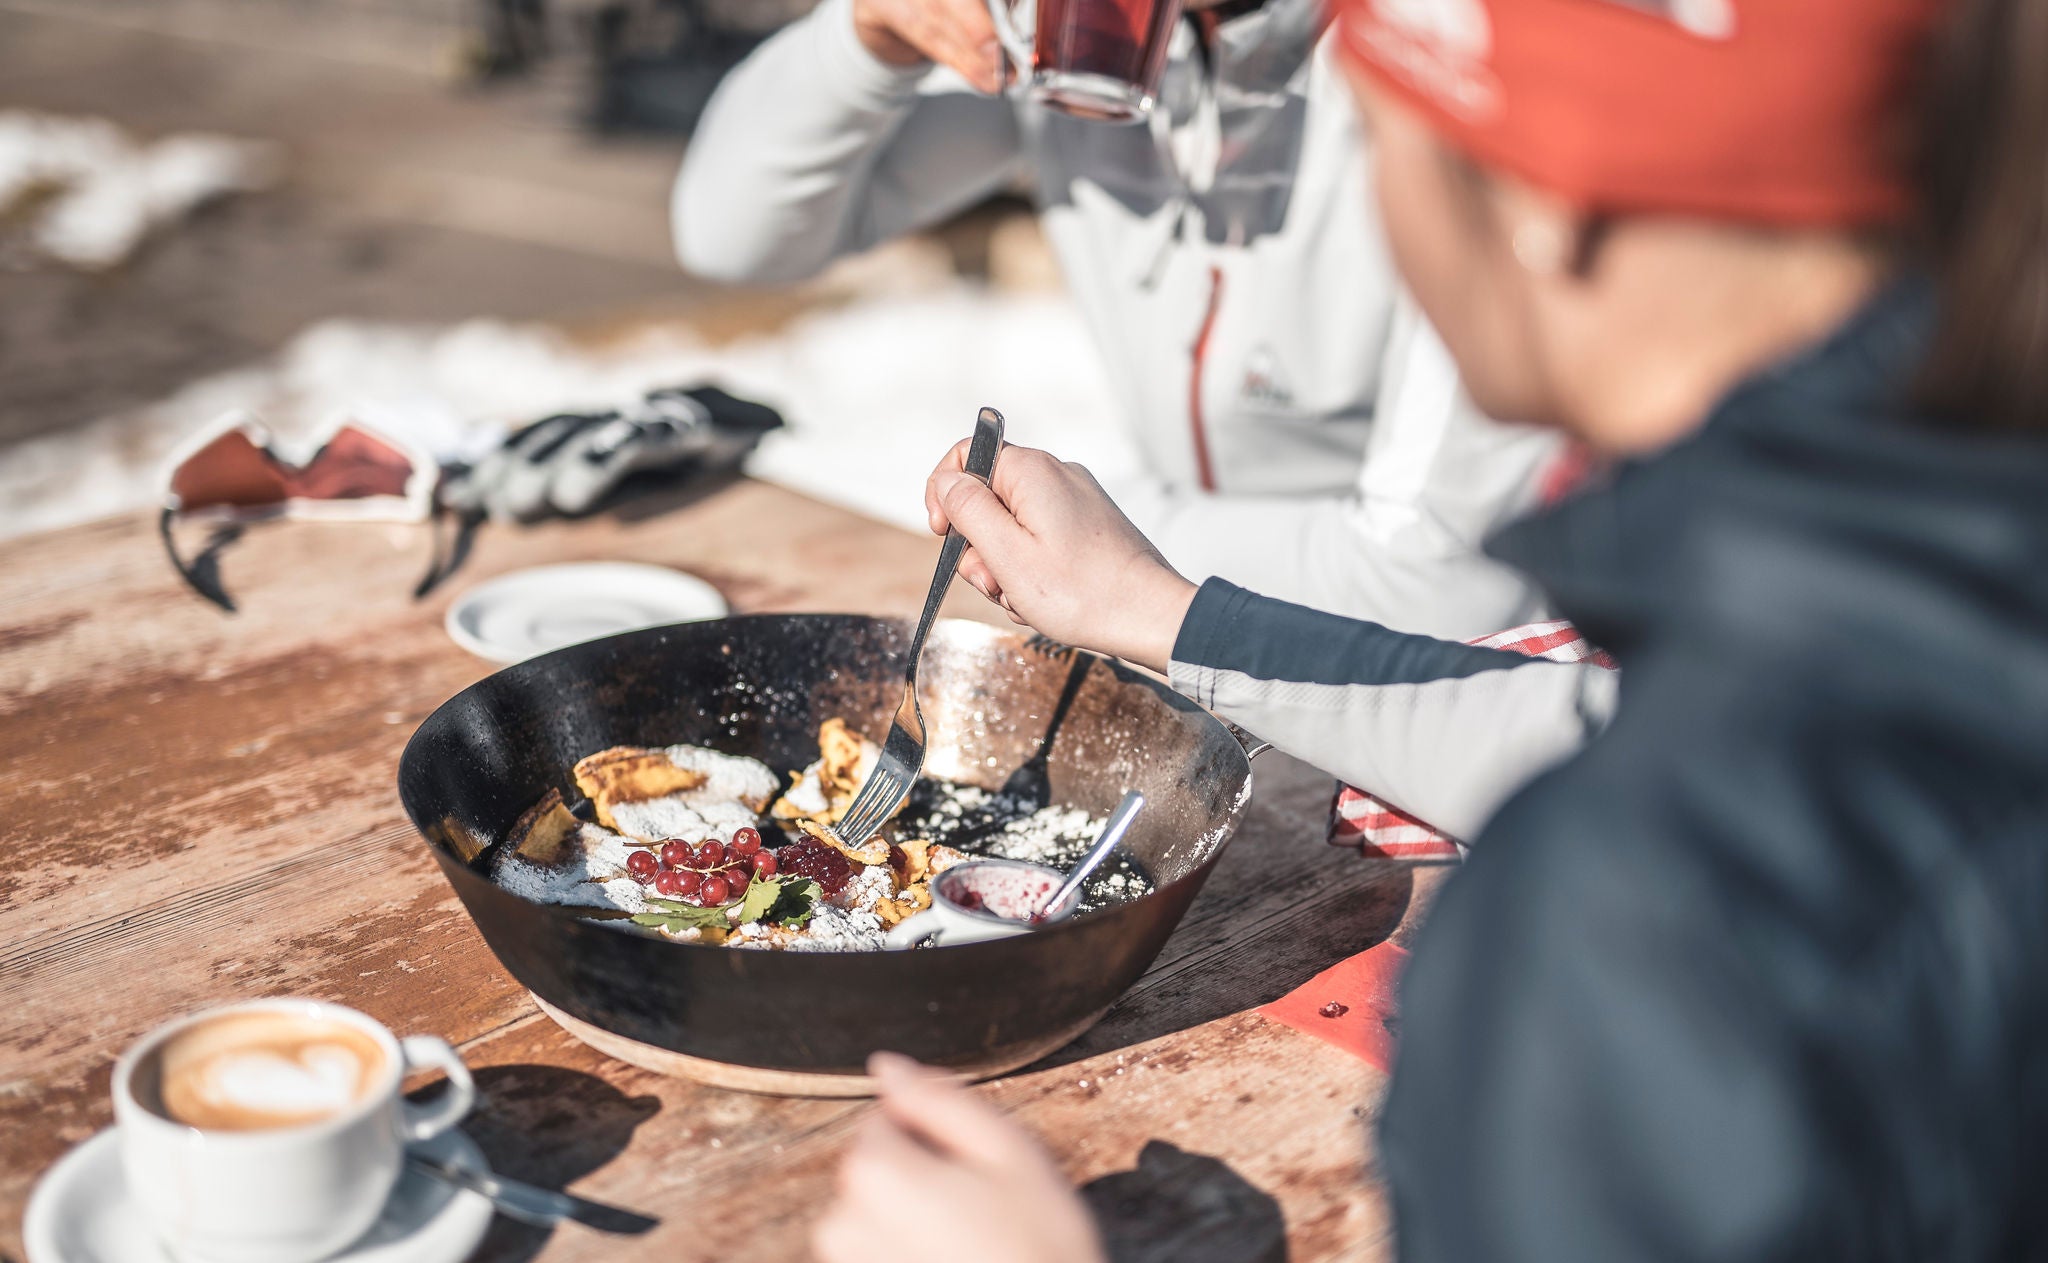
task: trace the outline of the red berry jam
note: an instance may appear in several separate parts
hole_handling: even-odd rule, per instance
[[[817,882],[827,896],[836,896],[844,890],[852,875],[852,868],[847,858],[835,849],[807,836],[784,847],[772,857],[781,873],[808,878]]]

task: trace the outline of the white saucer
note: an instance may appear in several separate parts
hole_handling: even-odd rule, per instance
[[[713,586],[693,576],[659,566],[622,562],[594,562],[542,566],[511,572],[473,587],[456,600],[444,622],[449,635],[465,649],[494,662],[513,663],[562,647],[628,630],[725,616],[729,607]]]
[[[114,1130],[108,1128],[75,1148],[45,1173],[28,1202],[23,1230],[28,1263],[174,1263],[142,1221],[140,1211],[130,1202]],[[364,1237],[326,1263],[459,1263],[477,1248],[494,1214],[490,1202],[479,1194],[457,1190],[408,1166],[378,1222]],[[421,1152],[481,1172],[488,1167],[473,1141],[457,1129],[415,1146]]]

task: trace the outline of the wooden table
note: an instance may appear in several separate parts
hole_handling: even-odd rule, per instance
[[[0,559],[0,809],[7,852],[0,887],[0,1258],[20,1260],[23,1209],[37,1176],[65,1150],[110,1123],[110,1064],[125,1044],[166,1019],[199,1006],[270,994],[310,995],[359,1006],[402,1032],[436,1031],[461,1047],[487,1099],[467,1126],[498,1170],[663,1218],[654,1234],[627,1242],[568,1226],[549,1233],[497,1220],[479,1259],[802,1259],[809,1214],[865,1104],[746,1096],[664,1079],[605,1059],[561,1034],[492,958],[401,813],[393,785],[400,746],[435,705],[488,671],[440,630],[450,594],[408,599],[429,547],[422,527],[286,524],[255,529],[225,556],[224,573],[244,612],[228,618],[181,589],[160,553],[151,520],[132,516],[9,543]],[[1247,1011],[1396,930],[1426,883],[1321,844],[1328,781],[1301,765],[1267,755],[1244,826],[1196,907],[1151,971],[1091,1034],[1044,1063],[979,1089],[1048,1140],[1078,1183],[1129,1170],[1149,1141],[1216,1159],[1283,1223],[1291,1260],[1382,1258],[1388,1211],[1373,1181],[1370,1126],[1382,1078],[1358,1059]],[[639,504],[613,517],[485,533],[453,589],[520,565],[571,559],[632,558],[684,567],[717,583],[738,611],[846,610],[907,616],[921,602],[935,543],[765,485],[742,481],[706,497]],[[980,600],[962,588],[957,612],[975,616]],[[705,1213],[742,1204],[754,1214]]]

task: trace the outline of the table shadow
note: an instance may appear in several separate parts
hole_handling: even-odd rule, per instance
[[[1133,1169],[1100,1177],[1079,1190],[1096,1220],[1110,1263],[1285,1263],[1288,1257],[1284,1214],[1277,1200],[1244,1179],[1219,1158],[1186,1152],[1166,1141],[1148,1140]]]
[[[1025,1073],[1059,1067],[1196,1027],[1276,1000],[1333,965],[1388,940],[1406,916],[1414,890],[1414,870],[1408,866],[1380,863],[1367,871],[1363,863],[1341,889],[1301,916],[1280,919],[1235,938],[1208,943],[1179,959],[1164,961],[1117,1001],[1100,1022],[1071,1043],[1026,1068]]]
[[[551,1190],[563,1190],[573,1181],[606,1165],[627,1147],[638,1127],[660,1111],[662,1102],[653,1095],[629,1096],[597,1076],[561,1067],[536,1064],[512,1064],[474,1069],[479,1105],[462,1127],[481,1149],[494,1172]],[[521,1224],[498,1215],[474,1258],[499,1263],[522,1263],[537,1256],[552,1237],[553,1230]]]

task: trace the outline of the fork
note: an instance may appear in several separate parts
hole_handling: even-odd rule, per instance
[[[925,725],[917,695],[918,668],[927,636],[953,580],[967,541],[956,529],[949,529],[944,541],[935,575],[909,649],[904,693],[873,770],[833,831],[848,849],[859,848],[901,809],[922,769],[927,746]],[[1002,445],[1004,419],[999,411],[985,406],[979,412],[964,471],[987,485]]]

